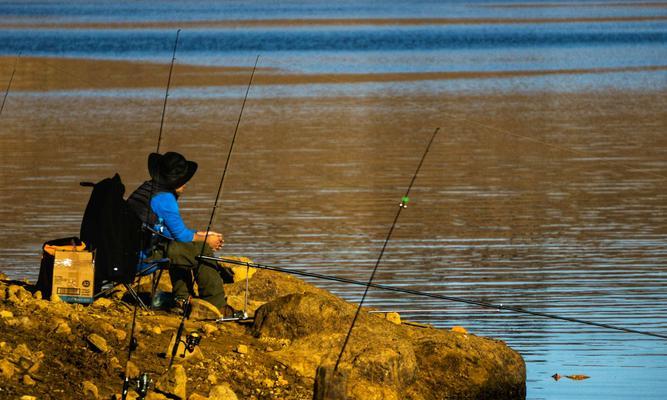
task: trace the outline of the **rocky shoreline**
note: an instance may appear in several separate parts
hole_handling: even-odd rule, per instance
[[[194,352],[179,351],[172,368],[168,372],[170,346],[180,321],[179,316],[163,311],[138,311],[135,333],[138,344],[127,370],[131,378],[146,372],[152,381],[147,399],[312,399],[315,374],[318,366],[334,364],[357,306],[292,276],[265,270],[251,271],[248,310],[251,317],[249,321],[217,323],[207,319],[204,306],[185,323],[185,334],[195,332],[203,338]],[[0,389],[0,399],[119,399],[125,374],[133,307],[120,290],[87,306],[47,300],[27,281],[11,281],[0,275],[0,375],[4,382]],[[501,341],[478,337],[458,327],[448,331],[401,322],[400,316],[361,312],[339,369],[347,374],[347,398],[352,399],[520,399],[525,397],[525,365],[521,356]],[[225,286],[229,303],[236,308],[243,308],[246,268],[235,269],[235,282]],[[162,289],[168,290],[168,283],[163,278]],[[128,398],[138,398],[132,389]]]

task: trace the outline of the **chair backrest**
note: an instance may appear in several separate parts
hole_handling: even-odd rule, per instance
[[[141,221],[130,208],[124,198],[125,188],[119,175],[115,174],[112,178],[105,179],[95,184],[93,189],[82,220],[80,236],[90,250],[95,251],[95,284],[97,290],[104,282],[131,283],[136,275],[136,267],[139,261],[139,253],[143,243],[147,243],[141,228]]]

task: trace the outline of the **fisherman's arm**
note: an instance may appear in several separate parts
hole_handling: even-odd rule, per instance
[[[195,231],[187,227],[182,219],[178,205],[174,196],[170,193],[160,193],[151,199],[151,206],[156,215],[162,218],[164,224],[168,232],[174,240],[181,242],[190,242],[194,240],[195,236]]]

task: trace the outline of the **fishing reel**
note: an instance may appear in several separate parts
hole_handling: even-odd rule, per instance
[[[150,378],[148,374],[144,372],[135,378],[126,378],[124,383],[122,395],[122,399],[125,400],[127,396],[130,386],[134,389],[138,396],[137,399],[142,400],[146,397],[149,391],[153,385],[153,381]]]
[[[185,346],[187,351],[191,353],[195,350],[196,346],[197,346],[201,343],[201,339],[202,339],[200,334],[196,332],[192,332],[186,336]]]
[[[184,351],[181,357],[185,357],[186,353],[193,353],[197,347],[201,342],[202,336],[197,332],[193,331],[186,336],[185,340],[178,340],[184,344]]]
[[[139,399],[144,399],[153,384],[152,380],[147,373],[141,373],[135,380],[135,384],[134,388],[138,395],[139,395]]]

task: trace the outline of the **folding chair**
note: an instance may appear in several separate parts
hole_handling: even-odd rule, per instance
[[[139,303],[142,308],[148,308],[131,285],[137,277],[154,275],[151,287],[151,302],[152,302],[162,271],[169,266],[169,259],[145,261],[142,256],[142,247],[152,242],[155,232],[147,228],[136,215],[124,199],[125,188],[119,175],[115,173],[114,177],[105,179],[97,183],[81,182],[82,186],[93,187],[81,224],[80,237],[95,254],[95,298],[107,293],[122,284],[132,298]],[[112,286],[104,290],[102,288],[108,285]],[[155,280],[155,274],[160,275]]]

